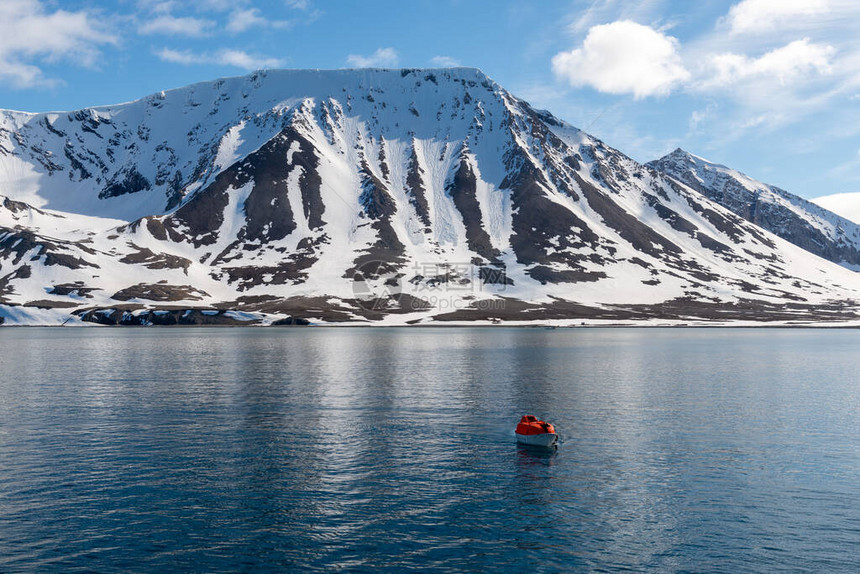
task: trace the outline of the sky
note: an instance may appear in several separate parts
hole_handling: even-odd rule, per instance
[[[0,108],[39,112],[131,101],[161,90],[265,68],[426,67],[477,66],[512,93],[586,131],[641,162],[653,160],[678,147],[808,198],[860,190],[860,3],[853,0],[315,0],[0,0]]]

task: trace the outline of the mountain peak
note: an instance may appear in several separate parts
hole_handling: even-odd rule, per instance
[[[504,92],[504,88],[477,67],[445,67],[440,68],[349,68],[327,69],[264,69],[237,76],[228,76],[173,88],[166,88],[142,97],[117,104],[98,105],[76,110],[59,110],[46,113],[59,114],[95,110],[103,112],[136,103],[160,101],[189,93],[200,93],[210,90],[224,91],[237,90],[245,92],[265,86],[276,90],[278,86],[290,93],[300,85],[304,91],[335,92],[358,87],[363,88],[400,85],[410,83],[420,85],[426,81],[437,85],[441,82],[461,83],[465,81],[489,85]],[[22,110],[0,109],[0,114],[28,116],[45,115]]]
[[[729,168],[688,151],[678,146],[676,149],[655,161],[662,161],[670,159],[679,160],[685,160],[693,164],[724,169],[731,169]]]
[[[707,160],[679,148],[659,159],[648,163],[649,166],[694,189],[738,215],[815,254],[852,269],[860,269],[860,228],[853,222],[789,192],[754,179],[736,170]]]
[[[438,68],[302,70],[296,69],[264,70],[157,92],[131,102],[72,111],[35,114],[0,111],[0,152],[23,145],[37,173],[16,182],[22,189],[17,192],[35,206],[129,219],[169,211],[191,192],[206,185],[219,171],[277,134],[287,120],[301,115],[309,127],[319,123],[322,130],[338,131],[346,115],[368,124],[374,139],[398,140],[415,137],[438,137],[452,141],[479,138],[486,132],[501,129],[501,118],[512,109],[525,109],[526,104],[515,98],[475,67]],[[94,193],[79,194],[95,187]],[[70,194],[68,181],[76,192]]]

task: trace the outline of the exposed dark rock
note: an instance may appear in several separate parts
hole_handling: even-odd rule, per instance
[[[233,302],[224,303],[228,306],[250,312],[255,311],[272,314],[282,314],[297,318],[317,320],[317,319],[328,322],[340,322],[354,320],[356,315],[354,306],[347,301],[340,302],[327,297],[291,297],[286,299],[278,298],[251,298],[245,297]]]
[[[228,311],[215,309],[161,309],[134,311],[125,309],[114,308],[85,309],[74,313],[83,321],[112,326],[213,326],[217,325],[230,326],[238,326],[256,324],[260,321],[248,321],[238,319],[230,315]]]
[[[284,238],[296,229],[293,209],[288,198],[287,180],[293,168],[286,160],[292,142],[286,134],[282,133],[264,146],[249,158],[244,167],[252,176],[254,181],[253,189],[244,202],[245,226],[239,235],[239,241],[276,241]]]
[[[146,284],[141,283],[123,289],[112,295],[112,299],[120,301],[128,301],[132,299],[137,299],[155,301],[166,301],[199,300],[210,295],[190,285]]]
[[[80,242],[70,242],[45,238],[23,227],[18,227],[13,230],[5,228],[0,228],[0,259],[12,259],[12,264],[17,265],[25,255],[30,254],[29,261],[37,261],[44,257],[44,265],[49,266],[57,265],[73,269],[80,269],[84,267],[99,268],[96,264],[74,255],[70,251],[77,250],[92,255],[96,252]]]
[[[695,232],[695,237],[703,247],[721,255],[725,256],[726,259],[731,261],[741,259],[741,258],[735,255],[733,250],[725,244],[718,241],[705,233],[701,231]]]
[[[371,171],[365,162],[361,169],[362,180],[362,190],[359,200],[365,214],[370,218],[375,220],[386,219],[390,218],[396,211],[395,202],[386,188],[385,184],[378,179]]]
[[[426,193],[427,193],[422,180],[423,174],[413,140],[407,174],[406,181],[410,204],[413,206],[420,221],[428,229],[431,224],[428,203]]]
[[[384,184],[373,174],[365,163],[362,168],[362,192],[358,200],[363,210],[363,214],[372,220],[371,227],[376,231],[377,241],[361,255],[355,259],[354,266],[344,274],[344,278],[352,278],[359,269],[366,274],[372,265],[377,271],[378,275],[373,278],[383,274],[396,272],[403,264],[403,254],[405,248],[391,224],[391,218],[396,211],[396,204]]]
[[[663,257],[665,253],[678,255],[682,252],[681,248],[623,209],[606,195],[590,183],[575,174],[575,178],[589,205],[603,220],[605,224],[617,232],[620,236],[631,244],[636,250],[658,258]]]
[[[479,267],[479,279],[485,284],[491,284],[514,285],[514,281],[507,276],[505,268],[499,268],[488,266]]]
[[[603,272],[572,270],[557,270],[544,266],[538,265],[528,270],[528,275],[542,284],[553,283],[567,283],[594,282],[607,277]]]
[[[152,236],[156,239],[162,241],[166,241],[168,238],[167,232],[163,223],[163,222],[156,218],[146,218],[146,225],[147,229]]]
[[[690,236],[695,237],[698,230],[697,226],[677,213],[669,207],[665,205],[655,196],[649,194],[645,194],[645,199],[649,206],[653,208],[660,218],[666,221],[674,229]]]
[[[550,187],[544,176],[521,151],[513,151],[506,156],[510,171],[501,184],[501,188],[511,190],[512,207],[515,211],[512,224],[511,245],[519,263],[527,265],[537,263],[541,264],[556,263],[579,269],[582,256],[568,251],[588,247],[596,251],[601,248],[600,239],[585,223],[569,210],[560,208],[559,204],[547,197],[546,192]]]
[[[94,297],[90,294],[101,289],[88,287],[83,282],[79,281],[78,282],[61,284],[54,285],[48,293],[52,295],[67,296],[71,295],[83,298],[92,298]]]
[[[93,177],[92,173],[86,169],[85,165],[74,155],[71,144],[67,143],[64,147],[64,154],[69,161],[71,168],[72,168],[69,174],[69,179],[72,179],[75,171],[78,171],[80,180],[85,180]]]
[[[466,240],[470,249],[490,261],[496,260],[500,254],[493,246],[489,235],[483,222],[480,207],[477,198],[477,179],[469,163],[465,151],[461,155],[459,165],[448,184],[446,190],[462,217],[466,232]]]
[[[6,209],[13,213],[22,213],[34,208],[26,203],[13,200],[7,197],[3,198],[2,206]]]
[[[174,174],[172,179],[170,180],[168,189],[166,193],[167,199],[165,210],[170,211],[179,205],[184,195],[183,190],[182,174],[178,169]]]
[[[163,235],[158,228],[163,226],[165,235],[169,234],[172,241],[180,240],[188,241],[196,247],[213,244],[217,239],[217,232],[223,222],[224,212],[229,203],[229,194],[242,187],[251,181],[251,176],[243,167],[250,167],[253,154],[244,162],[235,164],[220,173],[210,185],[194,194],[192,198],[175,212],[158,223],[152,223],[155,219],[148,219],[147,227],[153,235]]]
[[[227,277],[228,283],[237,283],[240,291],[259,285],[281,285],[301,282],[307,278],[306,270],[312,266],[317,259],[309,257],[294,256],[294,261],[283,262],[277,266],[265,266],[253,265],[222,268]]]
[[[187,273],[191,261],[185,258],[169,254],[161,253],[157,254],[146,248],[142,248],[132,244],[131,246],[138,251],[122,258],[119,262],[133,264],[141,264],[150,269],[182,269]]]
[[[0,302],[7,302],[7,297],[15,293],[13,286],[10,284],[16,279],[28,279],[31,275],[31,266],[24,264],[19,267],[14,271],[4,276],[0,277]]]
[[[285,318],[274,321],[270,324],[273,326],[306,326],[311,324],[307,319],[291,317],[285,317]]]
[[[143,176],[136,168],[132,166],[117,174],[99,194],[99,199],[105,199],[122,195],[131,194],[150,189],[151,185],[148,179]]]
[[[294,153],[292,157],[293,164],[302,167],[302,172],[299,178],[299,185],[302,199],[304,214],[308,221],[308,226],[313,230],[320,228],[326,223],[323,219],[325,208],[321,194],[322,181],[319,175],[319,160],[315,154],[313,145],[305,138],[291,128],[288,133],[292,140],[299,143],[299,150]]]
[[[30,301],[23,304],[24,307],[33,307],[41,309],[54,309],[75,308],[81,306],[78,302],[71,301],[41,300],[33,300],[35,301]]]

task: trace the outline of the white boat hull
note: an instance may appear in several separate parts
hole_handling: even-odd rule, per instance
[[[554,433],[545,433],[533,435],[524,435],[516,433],[517,441],[519,443],[534,446],[550,447],[555,445],[558,440],[558,435]]]

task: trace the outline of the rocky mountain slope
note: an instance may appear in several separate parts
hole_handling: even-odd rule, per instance
[[[503,321],[746,320],[854,320],[859,276],[794,246],[713,202],[693,188],[639,164],[596,139],[517,98],[476,69],[439,70],[271,71],[190,86],[120,105],[62,113],[0,112],[0,316],[8,323],[49,323],[84,320],[112,324],[234,321],[282,318],[403,323],[463,320]]]
[[[673,152],[647,165],[694,189],[740,216],[806,250],[851,269],[860,270],[860,225],[821,206],[779,188],[755,180],[737,171],[701,158],[679,148]]]

